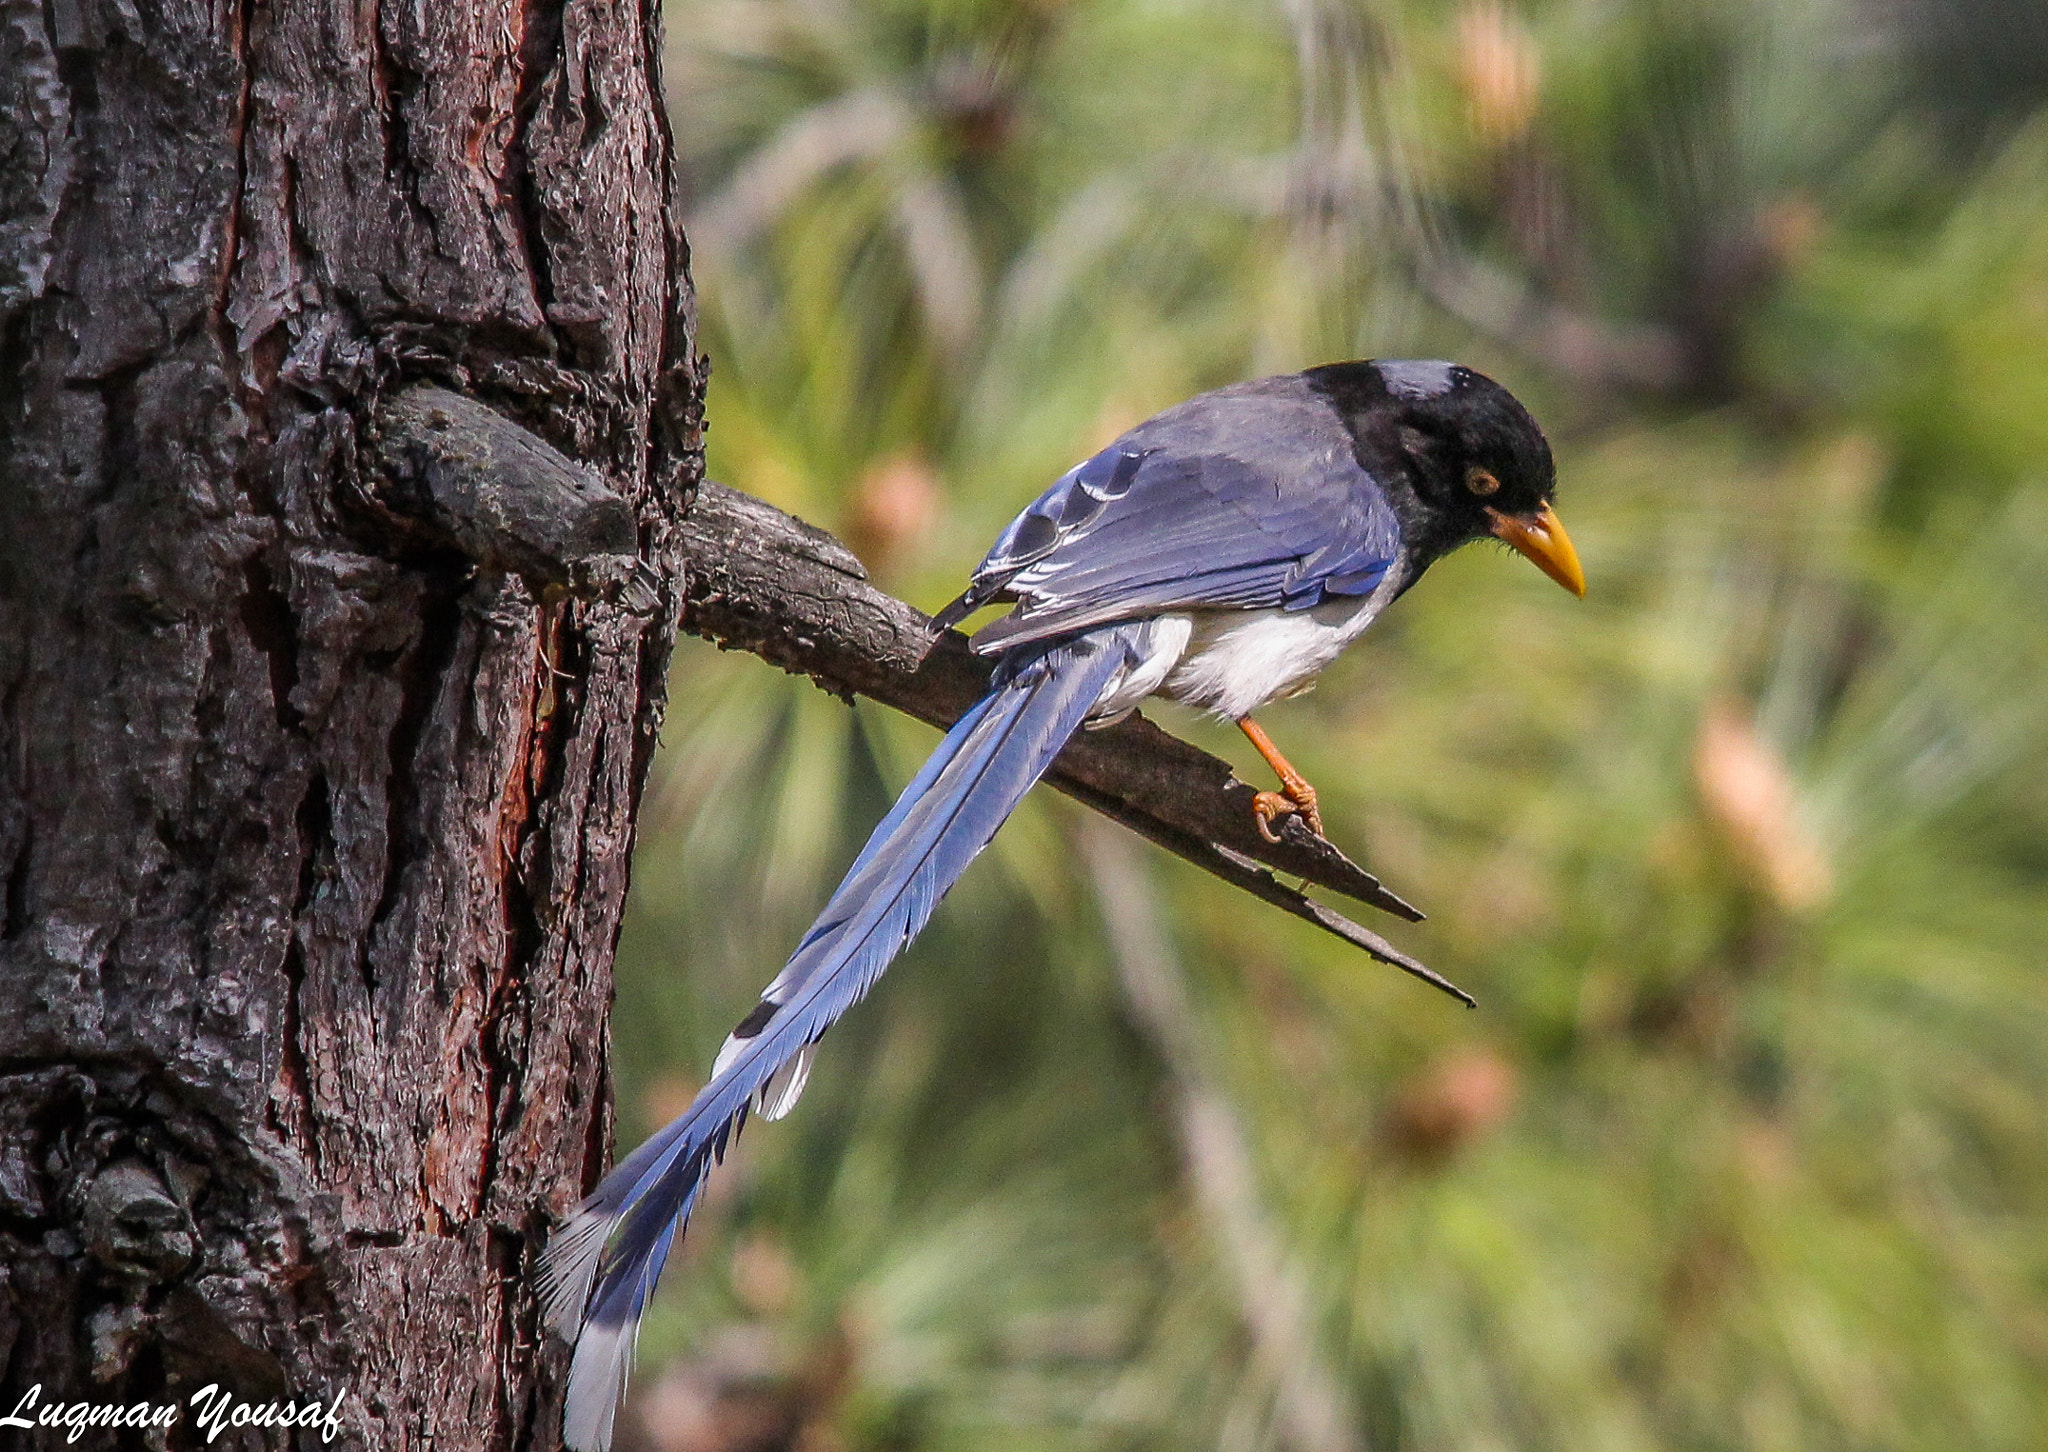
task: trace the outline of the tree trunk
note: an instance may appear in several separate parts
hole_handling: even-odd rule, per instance
[[[658,9],[599,0],[340,6],[309,0],[0,0],[0,1416],[38,1400],[184,1408],[170,1447],[202,1444],[188,1398],[209,1382],[250,1401],[343,1397],[340,1440],[380,1449],[553,1447],[555,1354],[536,1329],[528,1275],[548,1219],[601,1169],[609,1133],[604,1020],[637,799],[656,734],[680,591],[674,528],[697,476],[701,384],[657,73]],[[642,564],[639,589],[568,593],[437,513],[430,448],[391,431],[440,425],[391,406],[426,383],[481,403],[589,467]],[[214,1446],[317,1446],[319,1430],[246,1432]],[[91,1431],[74,1446],[164,1446],[140,1431]]]

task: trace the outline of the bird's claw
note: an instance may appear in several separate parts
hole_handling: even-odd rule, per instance
[[[1317,805],[1316,793],[1304,782],[1298,790],[1291,787],[1283,792],[1260,791],[1255,795],[1253,807],[1259,832],[1268,842],[1277,844],[1282,840],[1273,829],[1274,822],[1291,815],[1300,815],[1311,832],[1319,838],[1325,836]]]

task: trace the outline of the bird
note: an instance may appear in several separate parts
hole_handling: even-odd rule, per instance
[[[1139,424],[1062,476],[1009,524],[934,625],[949,628],[992,604],[1014,607],[972,636],[971,649],[997,659],[986,693],[957,721],[878,826],[796,951],[721,1047],[708,1082],[685,1112],[622,1160],[556,1231],[541,1259],[542,1314],[573,1350],[564,1404],[564,1440],[575,1452],[606,1452],[643,1310],[701,1189],[751,1111],[771,1120],[786,1116],[802,1091],[819,1037],[866,993],[1077,730],[1115,723],[1154,693],[1236,723],[1278,777],[1279,789],[1255,795],[1256,827],[1267,836],[1289,815],[1322,834],[1317,793],[1252,718],[1256,709],[1299,693],[1438,559],[1471,541],[1499,539],[1577,596],[1586,586],[1574,547],[1552,508],[1556,469],[1544,432],[1506,388],[1470,368],[1439,360],[1356,360],[1240,383],[1200,394]]]

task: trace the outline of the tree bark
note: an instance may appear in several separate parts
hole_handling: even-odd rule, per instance
[[[697,476],[701,381],[657,75],[658,7],[587,0],[384,6],[238,0],[0,0],[0,1415],[38,1386],[42,1401],[183,1404],[208,1382],[249,1400],[343,1396],[342,1439],[376,1449],[554,1446],[556,1355],[538,1334],[525,1282],[548,1218],[601,1169],[609,1135],[604,1017],[636,803],[657,731],[679,602],[676,526]],[[450,529],[430,497],[412,497],[375,422],[380,401],[424,379],[482,401],[594,471],[610,497],[595,534],[642,562],[636,588],[568,594],[526,555]],[[232,1433],[214,1446],[319,1445],[318,1430]],[[162,1446],[138,1431],[92,1431],[73,1446]],[[169,1445],[202,1444],[189,1409]]]

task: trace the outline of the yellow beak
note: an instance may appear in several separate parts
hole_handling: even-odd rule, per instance
[[[1548,576],[1580,598],[1585,595],[1585,578],[1574,548],[1564,528],[1548,504],[1544,504],[1533,517],[1510,515],[1488,508],[1493,533],[1531,561]]]

